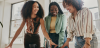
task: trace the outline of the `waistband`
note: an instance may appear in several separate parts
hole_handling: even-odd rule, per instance
[[[38,34],[40,32],[33,32],[33,34]],[[26,32],[28,33],[25,34],[32,34],[30,33]]]
[[[74,36],[77,37],[85,37],[83,36]],[[94,36],[95,36],[95,32],[94,34],[91,35]]]

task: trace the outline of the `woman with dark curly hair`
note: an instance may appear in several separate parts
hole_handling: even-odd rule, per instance
[[[16,32],[11,42],[6,48],[12,47],[12,45],[14,41],[18,36],[23,28],[26,22],[27,27],[26,32],[28,33],[25,34],[24,43],[24,47],[27,48],[33,48],[33,44],[37,45],[34,47],[36,48],[40,48],[40,38],[38,32],[38,31],[40,24],[44,35],[46,39],[50,41],[50,45],[56,45],[57,47],[57,45],[53,43],[48,34],[46,31],[44,24],[43,15],[44,17],[44,12],[42,6],[36,1],[29,1],[25,3],[21,11],[21,14],[23,18],[23,20],[20,27],[19,28]]]
[[[67,22],[65,21],[66,19],[66,17],[60,7],[58,3],[54,2],[51,2],[49,5],[49,13],[47,17],[45,17],[45,21],[46,29],[52,41],[56,44],[58,44],[58,47],[55,48],[60,48],[66,41],[67,39],[66,38],[65,31]],[[53,48],[54,48],[54,46],[50,47]],[[67,48],[66,46],[65,48]],[[64,43],[64,41],[65,41],[65,42]]]
[[[73,40],[74,35],[76,40],[75,47],[76,48],[97,48],[98,46],[97,38],[95,34],[95,31],[93,29],[93,22],[92,15],[91,11],[87,8],[86,7],[82,7],[83,5],[83,1],[81,0],[63,0],[63,4],[64,8],[65,8],[71,13],[71,17],[70,15],[68,19],[68,23],[67,26],[68,24],[67,29],[68,33],[67,35],[67,39],[66,43],[61,47],[64,48],[66,46],[70,47],[69,46],[69,41]]]

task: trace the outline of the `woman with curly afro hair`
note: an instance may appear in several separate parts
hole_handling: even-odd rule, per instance
[[[68,19],[67,29],[68,33],[67,35],[67,39],[66,43],[61,47],[64,48],[66,46],[70,47],[69,46],[69,41],[72,41],[74,36],[75,36],[76,41],[75,42],[75,48],[97,48],[98,46],[97,38],[95,34],[95,30],[93,30],[93,22],[92,15],[91,11],[87,8],[86,7],[82,7],[83,5],[83,1],[81,0],[63,0],[63,5],[66,10],[68,10],[71,14]]]

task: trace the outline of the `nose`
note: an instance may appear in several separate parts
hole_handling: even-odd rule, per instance
[[[37,10],[39,10],[39,8],[34,8]]]
[[[54,10],[51,12],[55,13],[57,11]]]

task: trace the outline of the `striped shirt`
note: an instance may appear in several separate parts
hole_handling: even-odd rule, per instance
[[[91,12],[89,9],[84,7],[84,8],[78,11],[76,17],[75,18],[75,22],[72,15],[70,16],[69,16],[67,24],[68,25],[67,28],[68,34],[67,38],[71,38],[69,39],[73,40],[73,37],[76,36],[84,36],[84,38],[91,38],[92,40],[92,34],[94,34],[93,25],[92,13]]]

